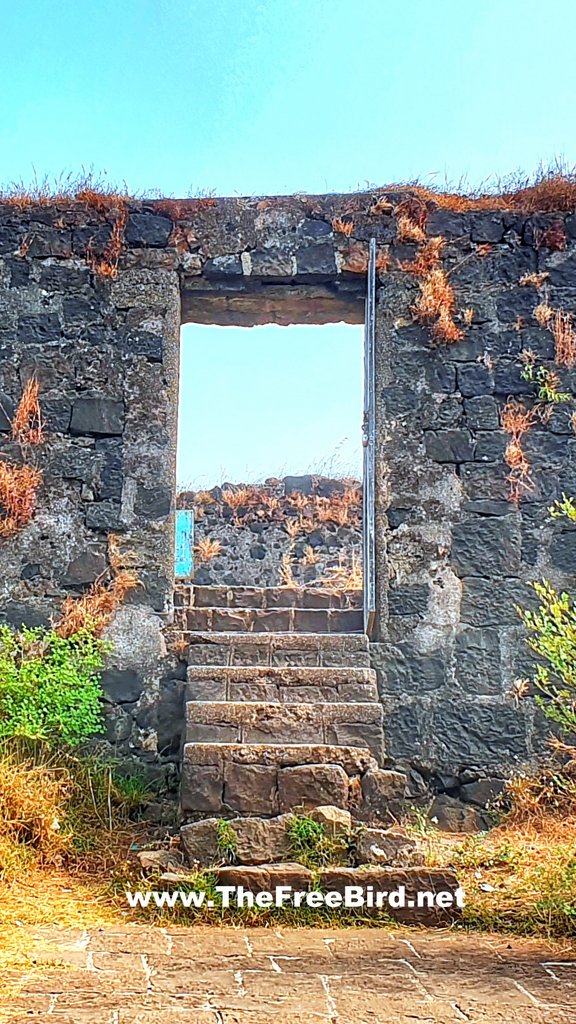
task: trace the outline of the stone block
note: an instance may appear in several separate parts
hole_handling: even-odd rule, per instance
[[[181,801],[182,811],[191,813],[202,812],[223,813],[224,809],[223,798],[223,772],[221,766],[217,764],[198,765],[184,759],[182,769]]]
[[[123,402],[104,397],[86,397],[77,399],[73,404],[70,429],[73,434],[82,435],[112,436],[121,435],[124,429],[125,413]]]
[[[487,808],[497,800],[503,794],[505,787],[505,783],[503,779],[495,778],[483,778],[476,781],[460,786],[460,795],[462,800],[480,807]]]
[[[466,833],[471,834],[487,830],[491,823],[489,817],[469,804],[464,804],[444,793],[436,797],[429,809],[428,814],[428,819],[442,831],[453,833]]]
[[[306,809],[329,804],[343,808],[347,808],[349,791],[349,778],[340,764],[310,764],[294,767],[282,768],[278,774],[278,792],[279,810],[288,811],[302,808]]]
[[[105,549],[99,546],[93,545],[88,547],[77,555],[69,562],[62,581],[67,586],[82,586],[93,583],[107,568],[107,559]]]
[[[125,230],[125,240],[129,246],[166,246],[172,232],[173,224],[170,218],[148,212],[130,214]]]
[[[270,815],[278,813],[278,802],[277,785],[278,773],[275,766],[248,764],[228,763],[225,769],[224,802],[227,807],[242,814],[259,814]]]
[[[329,243],[317,242],[316,244],[303,246],[298,249],[296,255],[296,265],[298,275],[328,277],[334,276],[337,272],[335,253],[333,244]]]
[[[388,592],[388,604],[389,614],[395,616],[415,616],[421,618],[425,616],[430,596],[430,589],[428,585],[420,584],[392,586]]]
[[[426,453],[429,458],[439,463],[460,463],[474,460],[474,446],[469,430],[447,429],[446,430],[426,431],[424,435]]]
[[[346,836],[352,831],[352,817],[351,812],[342,808],[330,805],[314,807],[310,812],[310,817],[315,821],[323,825],[328,835],[333,836]]]
[[[499,411],[496,400],[490,395],[484,394],[479,396],[466,398],[464,401],[464,409],[467,425],[473,430],[498,430],[500,426]]]
[[[534,590],[519,578],[502,578],[496,582],[492,579],[480,577],[465,577],[463,581],[461,611],[461,623],[476,626],[488,626],[501,627],[507,625],[518,626],[520,621],[515,606],[532,607],[536,604]]]
[[[483,698],[482,703],[478,700],[458,700],[437,702],[431,717],[431,726],[434,745],[433,761],[448,768],[480,764],[487,767],[499,768],[505,765],[525,762],[530,756],[527,713],[523,708],[517,708],[501,700]]]
[[[519,570],[521,549],[520,526],[516,516],[510,515],[502,518],[469,518],[453,526],[452,557],[452,565],[459,576],[509,576]]]
[[[467,627],[458,634],[455,646],[456,668],[456,678],[459,685],[468,693],[496,694],[502,691],[501,651],[500,653],[499,629],[495,628],[485,628]]]
[[[384,829],[372,828],[359,829],[355,842],[355,858],[358,865],[369,864],[379,864],[384,866],[407,867],[425,864],[425,854],[419,850],[415,839],[407,832],[399,828]]]
[[[137,701],[142,694],[144,682],[141,674],[133,669],[123,669],[110,667],[103,672],[101,682],[105,697],[110,703],[128,703]]]
[[[134,506],[134,511],[136,515],[141,516],[146,519],[155,520],[164,518],[171,513],[174,498],[172,490],[166,487],[159,486],[153,487],[149,487],[139,484],[137,488]]]
[[[403,809],[407,793],[407,777],[402,772],[377,768],[368,770],[362,777],[362,789],[363,805],[360,816],[386,822],[399,817]]]
[[[492,369],[480,362],[459,364],[457,368],[457,379],[458,389],[465,398],[491,394],[494,390],[494,375]]]
[[[324,892],[335,891],[343,894],[348,886],[371,887],[374,894],[395,892],[404,886],[407,905],[399,908],[391,907],[386,900],[381,909],[365,907],[360,912],[378,916],[382,914],[392,917],[400,922],[433,926],[450,924],[459,917],[460,912],[456,905],[455,894],[459,887],[457,877],[451,869],[428,869],[423,867],[403,868],[391,868],[379,866],[370,866],[358,868],[335,867],[321,868],[318,873],[320,887]],[[452,907],[435,907],[433,896],[438,893],[452,893]],[[430,899],[423,899],[422,893],[430,893]]]

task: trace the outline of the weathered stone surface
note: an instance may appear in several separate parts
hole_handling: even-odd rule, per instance
[[[143,686],[142,676],[136,671],[132,669],[122,669],[110,667],[104,671],[101,681],[103,690],[107,700],[112,703],[128,703],[137,701],[141,695]]]
[[[474,457],[474,447],[470,433],[466,430],[446,429],[447,430],[425,431],[425,443],[427,456],[438,463],[458,463],[472,461]]]
[[[324,826],[329,835],[337,836],[349,834],[352,828],[352,817],[349,811],[339,807],[331,805],[317,806],[310,811],[310,817]]]
[[[74,557],[68,564],[63,582],[69,586],[79,586],[92,583],[107,569],[107,561],[105,551],[100,547],[93,545]]]
[[[349,792],[349,782],[347,774],[339,764],[318,764],[284,768],[278,772],[278,792],[279,810],[288,811],[302,808],[306,809],[320,805],[331,804],[341,808],[347,808]]]
[[[501,796],[505,788],[505,784],[504,780],[496,778],[485,778],[460,786],[460,796],[465,801],[484,808],[488,807]]]
[[[89,434],[105,436],[121,435],[123,430],[125,413],[123,403],[104,397],[89,397],[79,399],[75,402],[72,409],[71,430],[73,434]]]
[[[446,795],[440,795],[433,801],[428,813],[429,820],[443,831],[455,833],[476,833],[480,831],[484,831],[490,827],[490,819],[469,804],[465,804]]]
[[[402,811],[407,793],[407,778],[403,773],[395,771],[382,769],[370,769],[362,776],[362,792],[364,804],[360,811],[363,817],[386,822],[399,817]]]
[[[137,853],[137,858],[144,873],[155,873],[159,871],[176,871],[183,866],[183,858],[181,852],[174,850],[161,849],[157,850],[145,850]]]
[[[232,810],[245,814],[252,813],[273,814],[284,809],[280,804],[277,791],[278,773],[274,766],[232,763],[226,766],[224,792],[224,804]]]
[[[384,866],[407,867],[425,864],[425,855],[418,849],[416,841],[407,832],[400,829],[387,829],[367,828],[361,830],[355,840],[355,856],[358,864],[378,864]]]
[[[451,907],[424,906],[416,907],[418,893],[432,893],[449,892],[454,895],[459,886],[456,875],[450,869],[428,869],[420,867],[406,868],[392,868],[377,866],[356,868],[346,868],[334,867],[320,869],[319,874],[320,886],[323,891],[336,891],[343,894],[346,886],[373,886],[373,893],[397,891],[401,886],[405,887],[406,902],[412,900],[415,905],[395,908],[386,903],[382,910],[365,907],[364,912],[371,914],[383,913],[405,923],[414,923],[430,925],[448,924],[458,918],[459,914],[455,899]]]
[[[456,680],[467,693],[499,693],[502,688],[501,654],[498,628],[478,628],[470,627],[464,629],[457,635],[455,648],[456,664]]]
[[[469,519],[454,526],[452,546],[452,562],[457,573],[462,576],[509,576],[518,571],[520,564],[521,542],[519,524],[514,516],[510,515],[496,519]]]

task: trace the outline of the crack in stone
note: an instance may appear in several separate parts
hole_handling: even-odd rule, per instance
[[[320,975],[320,979],[325,993],[327,1005],[328,1017],[330,1024],[336,1024],[339,1019],[339,1015],[337,1009],[335,1000],[331,993],[330,989],[329,978],[325,975]]]

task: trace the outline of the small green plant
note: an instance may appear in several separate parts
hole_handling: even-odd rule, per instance
[[[217,827],[217,849],[219,854],[226,863],[233,864],[237,862],[238,856],[238,847],[237,836],[229,822],[225,819],[219,819]]]
[[[536,386],[538,399],[547,404],[554,405],[571,401],[573,397],[571,393],[559,391],[560,379],[556,372],[538,364],[535,354],[529,350],[525,350],[521,357],[523,368],[521,375],[525,381],[532,383]]]
[[[564,517],[573,522],[576,522],[576,504],[573,499],[563,494],[561,500],[557,499],[549,509],[549,513],[552,518],[562,518]]]
[[[343,837],[328,834],[324,825],[305,814],[294,814],[288,824],[287,833],[292,855],[296,861],[312,868],[338,863],[348,859],[347,845]]]
[[[86,631],[80,631],[65,639],[53,631],[41,628],[14,630],[4,624],[0,628],[0,739],[19,737],[43,741],[52,747],[63,744],[74,747],[102,729],[100,674],[107,646]]]
[[[548,580],[531,584],[540,600],[540,606],[537,611],[516,608],[530,634],[526,642],[544,663],[535,666],[534,682],[540,692],[536,697],[536,702],[547,717],[569,735],[576,733],[576,604],[567,593],[558,593]]]
[[[149,783],[143,775],[138,773],[126,775],[112,770],[111,779],[111,786],[116,798],[129,812],[137,810],[145,804],[153,799],[154,794]]]

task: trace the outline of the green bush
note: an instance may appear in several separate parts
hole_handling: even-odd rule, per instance
[[[101,729],[102,720],[100,675],[107,646],[86,631],[81,631],[65,639],[53,631],[41,628],[16,631],[3,624],[0,628],[0,739],[19,737],[42,740],[52,746],[63,744],[76,746]]]
[[[540,605],[536,612],[518,608],[522,619],[531,634],[527,642],[543,663],[535,666],[535,684],[540,692],[536,700],[542,711],[566,733],[576,735],[576,602],[566,593],[558,594],[548,581],[531,584],[540,600]]]

